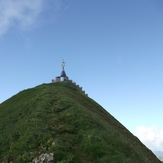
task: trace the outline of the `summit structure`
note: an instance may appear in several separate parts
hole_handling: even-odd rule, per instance
[[[52,83],[63,82],[69,82],[73,84],[81,91],[86,95],[88,96],[89,95],[84,93],[86,92],[82,90],[82,86],[81,88],[80,86],[76,84],[77,83],[72,80],[69,80],[69,77],[66,75],[65,68],[64,69],[66,62],[65,63],[63,59],[61,66],[62,66],[61,76],[60,74],[60,76],[56,76],[56,78],[54,79],[52,79]]]
[[[64,69],[66,61],[65,63],[63,59],[62,66],[62,68],[61,77],[66,77],[66,74]]]
[[[53,78],[52,83],[53,83],[65,81],[69,81],[69,80],[66,74],[64,69],[66,62],[65,63],[63,59],[61,66],[62,66],[62,68],[61,75],[56,77],[55,80]]]

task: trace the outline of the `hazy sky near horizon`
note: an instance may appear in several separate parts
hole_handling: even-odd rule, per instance
[[[163,150],[163,124],[162,120],[163,110],[163,45],[163,0],[101,0],[51,0],[0,0],[0,72],[1,74],[0,87],[1,92],[0,97],[0,103],[22,90],[34,87],[40,84],[49,82],[61,73],[61,63],[64,58],[66,62],[65,70],[68,76],[83,88],[89,96],[101,105],[128,129],[137,136],[152,150]]]

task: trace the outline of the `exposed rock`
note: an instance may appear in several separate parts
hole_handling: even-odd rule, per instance
[[[36,163],[54,163],[53,154],[54,153],[49,153],[51,154],[42,154],[38,157],[40,158],[36,158],[31,162]]]
[[[55,146],[55,141],[53,141],[52,144],[52,146]]]

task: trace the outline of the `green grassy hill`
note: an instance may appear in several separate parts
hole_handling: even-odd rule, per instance
[[[32,162],[33,159],[45,153],[54,153],[54,163],[160,163],[160,162],[151,151],[147,148],[121,124],[98,104],[78,90],[73,84],[66,82],[60,83],[44,84],[31,89],[24,90],[1,104],[0,105],[0,163],[12,162],[13,163],[27,163]]]

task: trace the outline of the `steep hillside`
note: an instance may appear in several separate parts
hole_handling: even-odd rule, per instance
[[[0,105],[0,163],[12,162],[13,163],[28,163],[37,158],[42,154],[47,154],[52,153],[54,158],[54,163],[132,163],[161,163],[149,149],[148,149],[134,136],[113,117],[98,104],[78,90],[73,84],[66,82],[58,83],[44,84],[31,89],[25,90],[19,93],[1,104]]]

